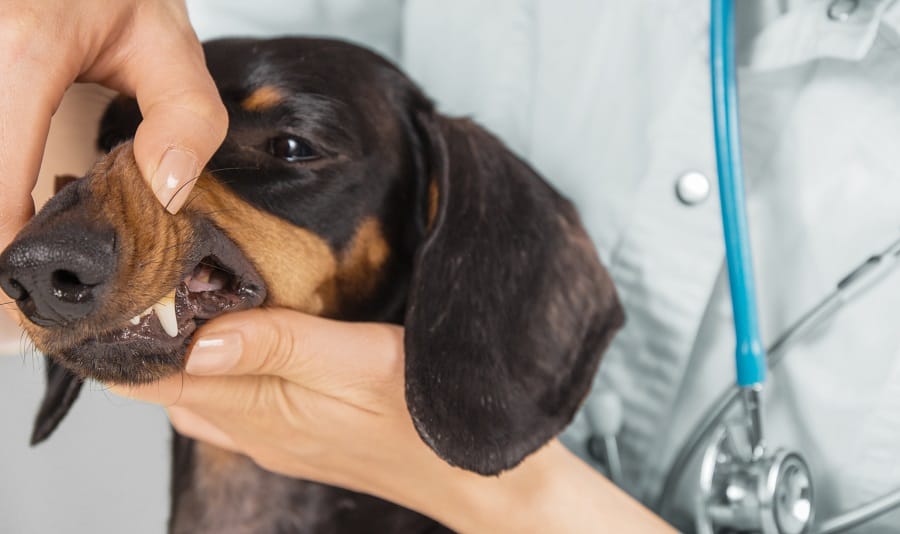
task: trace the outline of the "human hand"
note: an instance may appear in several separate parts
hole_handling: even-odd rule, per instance
[[[180,433],[248,456],[268,470],[379,496],[430,516],[460,532],[596,531],[598,523],[618,532],[649,532],[665,526],[555,441],[500,477],[486,477],[449,466],[424,444],[415,431],[404,398],[403,329],[394,325],[338,322],[280,309],[259,309],[222,315],[197,332],[184,375],[137,387],[113,386],[115,393],[166,406],[171,422]]]
[[[31,196],[52,116],[69,85],[76,81],[95,82],[136,97],[145,118],[136,133],[134,153],[141,171],[162,203],[175,213],[190,193],[190,182],[222,142],[227,128],[227,114],[205,66],[202,49],[191,27],[183,0],[41,0],[6,0],[0,13],[0,74],[6,82],[0,98],[0,187],[5,192],[0,198],[0,251],[4,248],[35,211]]]
[[[134,387],[115,386],[113,390],[124,395],[165,406],[176,429],[183,434],[229,450],[244,453],[270,471],[397,499],[397,483],[415,483],[418,468],[433,463],[444,463],[419,439],[407,410],[404,394],[403,328],[386,324],[337,322],[282,309],[259,309],[227,314],[204,326],[195,336],[184,374],[152,384]]]

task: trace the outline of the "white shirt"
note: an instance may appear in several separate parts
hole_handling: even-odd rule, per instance
[[[531,0],[430,2],[423,0],[189,0],[193,23],[202,39],[225,35],[307,33],[343,36],[371,46],[400,63],[448,113],[472,115],[503,139],[576,203],[617,285],[629,320],[603,359],[595,390],[619,394],[625,408],[625,425],[620,438],[628,492],[648,502],[654,500],[673,456],[700,414],[734,378],[734,349],[712,146],[708,63],[707,0]],[[842,23],[826,17],[830,0],[793,1],[787,15],[740,0],[741,113],[751,232],[764,340],[770,342],[859,262],[898,237],[900,222],[900,9],[895,0],[866,0]],[[823,519],[900,487],[900,330],[900,276],[894,276],[846,307],[834,321],[795,344],[767,384],[769,442],[802,451],[815,475],[818,516]],[[689,170],[711,178],[710,198],[688,207],[675,197],[676,180]],[[692,470],[678,493],[680,500],[666,517],[686,529],[697,476]],[[584,444],[595,430],[582,413],[563,436],[564,442],[591,463]],[[899,532],[900,513],[895,512],[854,532]],[[103,424],[90,418],[83,398],[67,427],[96,422],[90,435],[100,441]],[[88,507],[73,505],[67,515],[75,525]],[[147,487],[162,492],[167,474],[163,470]],[[162,459],[167,453],[162,436],[150,456]]]

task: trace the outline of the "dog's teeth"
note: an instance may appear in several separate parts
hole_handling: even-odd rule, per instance
[[[195,275],[192,279],[205,283],[209,283],[212,272],[211,267],[203,266]]]
[[[134,317],[129,321],[133,325],[138,325],[143,318],[150,315],[153,311],[153,305]]]
[[[158,302],[152,306],[163,329],[170,337],[177,337],[178,333],[178,327],[175,306],[175,291],[173,290],[170,294],[165,296]]]

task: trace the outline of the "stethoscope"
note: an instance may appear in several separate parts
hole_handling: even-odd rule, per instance
[[[834,315],[841,307],[885,278],[900,262],[900,239],[865,260],[838,282],[834,290],[790,326],[766,351],[760,337],[744,192],[739,132],[736,71],[734,56],[734,0],[711,0],[710,44],[714,129],[721,209],[736,339],[736,383],[723,393],[705,413],[675,457],[654,510],[664,512],[697,453],[703,449],[695,508],[695,525],[698,533],[755,532],[766,534],[829,534],[846,531],[900,507],[900,488],[880,498],[824,521],[817,521],[814,505],[814,480],[808,465],[800,452],[771,447],[766,441],[762,395],[767,371],[781,363],[788,346]],[[622,409],[617,396],[602,394],[595,418],[602,437],[610,478],[621,485],[622,475],[616,439],[622,420]],[[743,420],[725,421],[731,409],[740,402]]]
[[[736,380],[745,419],[743,426],[722,425],[717,428],[701,462],[699,493],[696,502],[695,518],[698,534],[707,534],[728,531],[798,534],[808,532],[814,518],[814,492],[812,474],[802,455],[795,451],[770,448],[765,441],[762,393],[766,377],[767,359],[760,335],[743,182],[738,114],[736,72],[734,56],[734,0],[711,0],[710,55],[715,146],[726,256],[736,338]]]

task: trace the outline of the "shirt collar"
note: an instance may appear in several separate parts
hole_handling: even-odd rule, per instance
[[[770,22],[752,41],[749,47],[740,53],[740,63],[755,71],[771,70],[794,66],[819,59],[829,58],[850,61],[857,61],[865,57],[874,42],[882,23],[896,31],[900,30],[900,2],[896,0],[817,0],[800,3]],[[846,16],[837,16],[842,7],[847,7]]]

